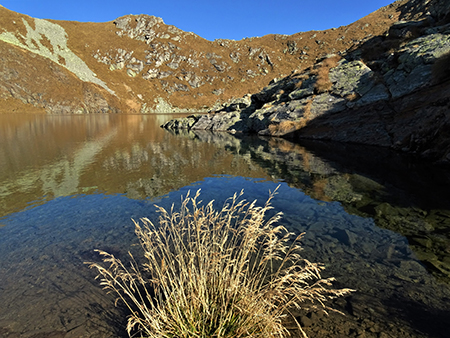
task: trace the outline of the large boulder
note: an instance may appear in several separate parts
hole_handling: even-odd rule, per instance
[[[287,92],[291,92],[295,88],[297,83],[300,81],[298,78],[287,77],[280,80],[273,80],[269,85],[259,92],[252,95],[252,101],[256,103],[256,105],[260,106],[266,103],[274,101],[278,99]]]
[[[354,61],[350,61],[342,60],[338,66],[330,70],[329,78],[333,85],[331,90],[333,94],[343,97],[357,93],[362,96],[368,92],[374,85],[374,79],[373,81],[374,74],[372,70],[360,60]]]
[[[384,79],[393,98],[398,98],[421,88],[428,86],[432,81],[432,66],[438,58],[450,53],[450,35],[438,33],[424,36],[413,40],[406,44],[398,53],[398,67],[389,71],[384,75]]]

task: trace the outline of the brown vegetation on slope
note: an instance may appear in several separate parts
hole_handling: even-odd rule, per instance
[[[294,69],[304,69],[310,67],[319,59],[328,54],[341,54],[368,38],[384,34],[400,15],[399,9],[402,1],[380,9],[350,25],[323,31],[302,32],[290,36],[280,35],[271,35],[255,38],[247,38],[239,41],[229,40],[208,41],[192,33],[184,32],[161,22],[153,26],[151,41],[141,40],[129,33],[137,29],[136,25],[153,20],[150,16],[126,16],[130,19],[127,30],[121,30],[117,22],[125,18],[120,18],[114,22],[98,23],[85,23],[47,20],[63,27],[68,37],[68,48],[81,58],[91,70],[115,92],[120,102],[113,103],[114,99],[106,92],[102,93],[103,98],[110,103],[110,111],[133,112],[145,112],[146,108],[154,108],[158,99],[162,98],[174,107],[200,109],[260,90],[272,79],[284,76]],[[3,31],[15,32],[19,39],[27,33],[23,20],[31,27],[35,27],[34,19],[0,7],[0,26]],[[79,84],[69,86],[78,88],[77,92],[63,90],[64,86],[39,86],[41,94],[53,100],[53,105],[63,105],[69,101],[84,101],[83,87]],[[23,87],[31,93],[36,93],[34,77],[20,71],[19,77]],[[39,76],[49,82],[60,81],[52,69],[38,64]],[[119,49],[130,54],[122,69],[113,69]],[[11,62],[7,50],[12,46],[1,42],[0,49],[2,63]],[[13,95],[3,87],[0,91],[0,106],[4,106],[5,101]],[[157,71],[157,77],[145,79],[145,74],[153,69]],[[135,74],[129,70],[143,62],[143,69]],[[164,62],[158,66],[149,56],[163,58]],[[39,58],[23,48],[21,52],[31,58]],[[44,37],[40,42],[51,50],[51,44]],[[3,78],[4,87],[12,86],[11,82]],[[30,66],[34,64],[34,60],[27,60]],[[81,82],[74,75],[73,82]],[[57,67],[64,66],[64,59]]]
[[[0,46],[3,62],[0,62],[0,111],[9,112],[21,111],[34,112],[41,112],[45,109],[49,114],[54,111],[69,113],[77,113],[81,107],[84,113],[95,112],[116,112],[121,109],[122,104],[117,97],[112,96],[102,88],[92,83],[80,81],[74,74],[46,58],[25,51],[19,48],[0,41]]]
[[[317,79],[314,87],[318,93],[322,93],[331,90],[332,84],[329,78],[329,73],[330,69],[336,67],[340,59],[340,56],[334,55],[327,58],[316,66],[311,72],[312,75],[316,75]]]

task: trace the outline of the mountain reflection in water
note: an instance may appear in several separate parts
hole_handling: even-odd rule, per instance
[[[383,149],[310,142],[295,144],[285,140],[254,137],[237,137],[226,133],[184,132],[175,135],[158,128],[170,116],[139,115],[43,116],[25,115],[0,115],[0,227],[0,336],[29,337],[36,335],[56,337],[95,337],[124,336],[123,321],[126,315],[121,308],[113,308],[113,297],[105,294],[83,262],[100,260],[92,250],[100,248],[127,260],[127,250],[138,251],[131,218],[148,217],[157,220],[153,203],[166,207],[180,202],[180,196],[201,188],[203,201],[215,200],[218,207],[235,192],[244,189],[246,199],[265,202],[269,191],[281,185],[273,204],[275,210],[284,212],[282,223],[295,233],[307,232],[303,241],[305,258],[326,264],[325,276],[336,276],[337,285],[358,289],[351,297],[336,300],[334,306],[347,315],[332,314],[328,317],[299,313],[298,317],[311,337],[445,337],[450,316],[448,308],[450,297],[450,216],[449,171],[422,164]]]

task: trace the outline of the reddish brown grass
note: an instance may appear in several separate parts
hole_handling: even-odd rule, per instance
[[[352,101],[356,100],[359,96],[357,93],[353,93],[351,94],[350,94],[345,97],[347,100],[352,102]]]
[[[337,55],[333,55],[323,61],[314,69],[312,73],[318,77],[315,84],[315,88],[317,93],[321,93],[326,92],[330,90],[332,86],[332,84],[329,79],[329,73],[330,69],[336,67],[341,57]]]
[[[295,85],[295,89],[297,89],[301,88],[303,81],[299,80],[301,81],[298,81]]]

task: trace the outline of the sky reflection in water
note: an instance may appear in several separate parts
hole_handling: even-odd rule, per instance
[[[1,285],[0,334],[20,333],[20,337],[44,332],[63,337],[121,335],[121,310],[113,307],[112,297],[105,295],[94,279],[95,274],[82,263],[99,259],[93,251],[99,247],[126,259],[128,250],[137,251],[132,220],[147,217],[156,220],[154,203],[168,208],[188,193],[201,189],[201,199],[206,202],[214,199],[218,209],[235,192],[244,189],[244,198],[264,203],[270,191],[281,185],[273,202],[274,210],[284,212],[282,223],[291,231],[297,233],[306,232],[303,242],[305,256],[312,261],[322,262],[327,266],[323,276],[336,276],[338,286],[355,288],[359,291],[347,300],[337,300],[335,306],[347,313],[346,317],[332,316],[323,324],[309,328],[317,337],[326,336],[319,328],[328,326],[348,336],[356,335],[356,328],[366,330],[376,338],[381,331],[400,337],[431,337],[444,332],[450,291],[447,283],[439,283],[419,259],[404,235],[387,229],[395,223],[394,216],[376,218],[382,208],[403,206],[400,202],[402,194],[384,182],[343,170],[332,162],[288,141],[241,140],[228,135],[197,134],[173,135],[158,128],[165,117],[145,116],[92,116],[74,117],[0,116],[1,163],[0,176],[1,222],[0,235],[0,267]],[[411,213],[403,218],[412,222],[430,220]],[[369,196],[385,197],[384,203],[367,201]],[[376,225],[384,220],[388,224],[385,230]],[[374,208],[374,218],[367,217]],[[447,211],[439,207],[444,217]]]

